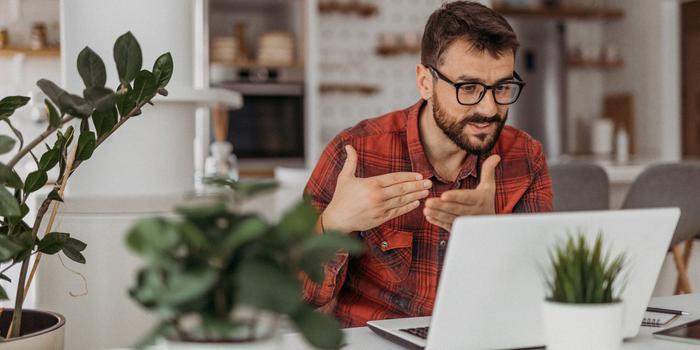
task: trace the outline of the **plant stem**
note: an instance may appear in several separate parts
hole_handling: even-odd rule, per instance
[[[30,258],[26,257],[22,262],[17,289],[15,301],[15,307],[14,307],[12,320],[7,334],[8,334],[7,338],[14,338],[19,336],[20,334],[22,319],[22,307],[24,300],[25,295],[23,286],[25,282],[26,277]]]
[[[14,168],[15,165],[28,153],[41,142],[49,136],[56,132],[56,131],[66,123],[74,119],[75,117],[69,115],[62,119],[60,125],[56,128],[50,127],[38,136],[28,144],[19,151],[6,165],[10,168]]]
[[[31,283],[31,279],[26,283],[30,256],[23,260],[19,278],[15,302],[15,308],[13,314],[13,318],[8,331],[8,338],[19,336],[21,322],[23,301]],[[7,165],[12,168],[28,153],[42,141],[59,129],[50,127],[25,147],[18,152]],[[128,114],[119,121],[112,129],[97,140],[95,149],[101,144],[141,108],[153,98],[153,95],[148,100],[138,105]],[[52,200],[47,198],[42,203],[38,211],[32,230],[32,237],[35,241],[38,230],[49,207]],[[64,188],[70,176],[73,172],[83,161],[73,161],[71,167],[67,169],[66,173],[57,185]],[[75,118],[70,115],[62,119],[59,127]],[[32,271],[35,271],[40,260],[35,261]]]

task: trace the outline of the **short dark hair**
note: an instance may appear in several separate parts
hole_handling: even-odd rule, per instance
[[[519,45],[516,34],[504,17],[495,11],[479,3],[470,1],[455,1],[444,4],[431,15],[426,24],[422,39],[421,60],[422,65],[438,66],[442,55],[447,48],[457,39],[463,39],[469,42],[475,50],[481,52],[486,51],[494,57],[499,57],[510,49],[515,56]]]

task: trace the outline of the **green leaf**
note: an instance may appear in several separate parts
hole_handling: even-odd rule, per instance
[[[298,239],[314,235],[314,230],[318,215],[309,198],[305,198],[284,214],[278,226],[282,234],[287,237],[294,239]]]
[[[114,45],[113,54],[117,69],[120,82],[125,86],[135,79],[142,67],[142,52],[139,44],[131,32],[127,32],[118,38]]]
[[[215,203],[198,206],[191,206],[189,207],[185,206],[176,208],[176,213],[177,213],[183,216],[187,219],[192,221],[200,219],[206,219],[226,213],[226,207],[225,203],[221,202],[215,202]]]
[[[173,71],[173,61],[170,52],[168,52],[158,57],[153,67],[153,73],[158,88],[164,88],[169,82],[171,78]]]
[[[145,307],[150,308],[154,307],[164,293],[165,291],[165,287],[163,281],[162,282],[163,275],[160,270],[149,268],[145,268],[138,271],[136,281],[136,286],[130,288],[129,293],[131,297]]]
[[[0,300],[8,300],[9,298],[6,292],[2,286],[0,286]]]
[[[36,191],[45,185],[48,180],[48,177],[46,172],[42,170],[38,170],[29,174],[25,182],[24,189],[25,195]]]
[[[60,156],[60,149],[54,148],[46,152],[42,155],[39,164],[39,169],[44,171],[48,171],[52,169],[58,163]]]
[[[37,82],[37,86],[50,98],[52,102],[56,104],[63,114],[69,114],[80,118],[84,118],[88,117],[92,114],[93,108],[89,103],[79,96],[70,94],[49,80],[42,79]]]
[[[4,154],[10,152],[14,147],[16,143],[15,139],[11,137],[4,135],[0,135],[0,154]]]
[[[87,88],[96,87],[104,87],[106,82],[106,70],[105,65],[101,57],[88,47],[86,47],[78,54],[77,65],[78,71]]]
[[[25,105],[29,102],[30,98],[23,96],[9,96],[0,100],[0,120],[10,117],[16,110]]]
[[[158,87],[156,79],[152,73],[146,70],[141,70],[137,76],[134,82],[133,91],[137,104],[140,104],[150,100],[156,93]]]
[[[222,251],[231,252],[239,247],[260,237],[269,229],[268,225],[260,217],[249,217],[233,227],[232,231],[225,239],[220,248]]]
[[[113,107],[104,111],[96,111],[93,115],[93,121],[97,133],[97,137],[100,138],[110,132],[118,122],[118,114],[116,109]]]
[[[138,99],[137,93],[133,93],[133,88],[129,85],[127,85],[126,92],[122,95],[117,95],[117,106],[119,114],[122,118],[128,115],[133,112],[137,105],[137,97]]]
[[[295,275],[286,270],[271,264],[264,261],[246,261],[241,264],[235,276],[235,282],[238,287],[238,300],[245,305],[257,307],[262,309],[280,313],[289,314],[297,310],[302,303],[302,289],[301,282],[297,279]]]
[[[12,188],[19,189],[23,188],[23,184],[21,179],[14,170],[10,169],[8,166],[3,163],[0,163],[0,183]]]
[[[321,349],[339,349],[342,345],[344,336],[340,328],[340,324],[335,319],[328,315],[318,312],[307,306],[294,315],[292,315],[292,319],[296,327],[310,344]]]
[[[179,236],[177,230],[168,222],[159,218],[150,218],[139,220],[129,231],[126,238],[127,246],[133,251],[141,255],[155,258],[159,258],[163,254],[168,252],[176,246],[179,242]]]
[[[323,235],[318,235],[308,239],[302,244],[301,248],[300,259],[298,263],[301,270],[305,272],[312,280],[318,283],[322,282],[324,278],[324,265],[335,257],[340,250],[348,251],[351,254],[358,254],[363,251],[363,246],[360,240],[344,234],[329,232]]]
[[[20,212],[19,204],[16,198],[4,187],[0,187],[0,216],[4,217],[19,216]]]
[[[87,245],[87,244],[77,239],[70,237],[67,240],[65,245],[73,249],[73,250],[81,252],[86,249]]]
[[[57,189],[53,189],[49,194],[47,197],[47,199],[54,200],[54,201],[63,202],[63,199],[59,193]]]
[[[62,249],[62,251],[66,257],[76,262],[83,264],[86,262],[85,257],[78,251],[71,247],[66,245]]]
[[[49,113],[49,126],[52,128],[56,128],[60,127],[61,121],[61,117],[56,109],[51,102],[47,99],[45,99],[45,104],[47,109]]]
[[[29,209],[28,204],[24,203],[20,205],[20,214],[16,216],[8,216],[8,222],[13,225],[15,225],[22,221],[22,219],[29,213]]]
[[[24,250],[23,246],[17,243],[12,240],[6,235],[0,235],[0,261],[7,261],[16,257],[20,253]]]
[[[199,298],[213,287],[217,280],[217,271],[211,269],[198,268],[171,275],[166,282],[167,286],[168,292],[162,296],[164,302],[169,303],[178,304],[187,302],[191,302]]]
[[[78,140],[78,144],[76,154],[76,160],[80,161],[88,159],[91,157],[96,147],[95,133],[90,131],[81,133]]]
[[[87,88],[82,92],[85,98],[97,111],[101,111],[108,110],[115,107],[116,102],[117,98],[113,90],[105,87],[98,87],[96,86]]]
[[[69,238],[69,234],[60,232],[50,232],[41,239],[38,244],[37,250],[50,255],[55,254],[62,250]]]

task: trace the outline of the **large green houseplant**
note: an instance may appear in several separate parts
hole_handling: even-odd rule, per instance
[[[587,242],[585,234],[579,233],[575,235],[570,235],[567,240],[554,247],[550,254],[551,268],[547,277],[547,286],[548,294],[542,308],[547,345],[547,349],[560,350],[592,349],[609,350],[619,349],[621,345],[624,310],[624,305],[619,298],[624,287],[624,282],[621,277],[626,264],[625,255],[620,254],[613,258],[603,249],[603,236],[600,232],[592,246]]]
[[[175,218],[148,218],[136,223],[127,235],[127,246],[148,262],[139,272],[135,286],[130,291],[131,297],[139,304],[157,315],[161,322],[144,342],[152,341],[156,337],[198,344],[193,347],[199,349],[207,343],[217,342],[220,349],[226,343],[247,346],[274,338],[275,330],[274,324],[281,319],[289,320],[308,342],[319,348],[336,349],[342,345],[343,336],[338,323],[330,316],[317,312],[302,300],[301,273],[320,283],[324,277],[324,264],[335,257],[337,252],[342,249],[354,254],[362,250],[362,243],[353,237],[335,232],[315,233],[317,214],[308,199],[301,201],[284,214],[278,223],[270,223],[258,214],[242,213],[235,209],[231,199],[218,198],[210,203],[180,208]],[[219,183],[233,188],[234,202],[263,188],[269,188],[268,184],[256,185],[219,179]]]
[[[47,129],[31,141],[25,142],[22,134],[13,124],[10,117],[30,100],[25,96],[11,96],[0,100],[0,121],[6,123],[12,131],[12,135],[0,135],[0,154],[14,153],[8,163],[0,163],[0,262],[3,266],[0,276],[5,281],[12,282],[5,272],[12,267],[21,263],[17,286],[10,329],[0,331],[9,338],[19,337],[22,323],[23,303],[41,255],[61,253],[77,263],[85,263],[85,259],[81,252],[86,248],[86,244],[66,233],[49,231],[56,213],[55,204],[48,225],[42,225],[53,203],[62,202],[62,193],[72,173],[93,155],[94,151],[128,120],[141,114],[142,108],[158,94],[167,95],[166,87],[173,73],[173,62],[170,53],[166,53],[157,58],[151,70],[142,69],[142,54],[139,43],[129,31],[115,41],[113,53],[120,82],[115,91],[105,86],[107,81],[105,64],[98,54],[88,47],[84,48],[77,57],[77,69],[86,86],[81,96],[70,94],[51,81],[43,79],[36,83],[49,99],[44,101],[49,117]],[[40,202],[33,221],[26,217],[29,211],[28,196],[47,185],[49,170],[59,166],[59,175],[49,195]],[[19,162],[28,155],[35,163],[37,169],[22,178],[16,168]],[[0,299],[9,299],[5,290],[0,285]],[[30,258],[36,256],[30,275]],[[46,226],[46,233],[38,232]]]

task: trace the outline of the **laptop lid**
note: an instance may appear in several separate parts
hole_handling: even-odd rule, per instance
[[[427,342],[427,350],[452,349],[497,349],[526,347],[544,345],[544,338],[540,308],[546,294],[544,273],[549,269],[548,251],[558,243],[566,239],[569,233],[583,232],[592,245],[599,231],[603,233],[605,250],[614,256],[624,252],[627,258],[627,268],[622,272],[628,281],[621,298],[625,304],[624,334],[626,338],[636,336],[680,215],[679,208],[661,208],[609,211],[460,217],[454,223],[437,294]]]

